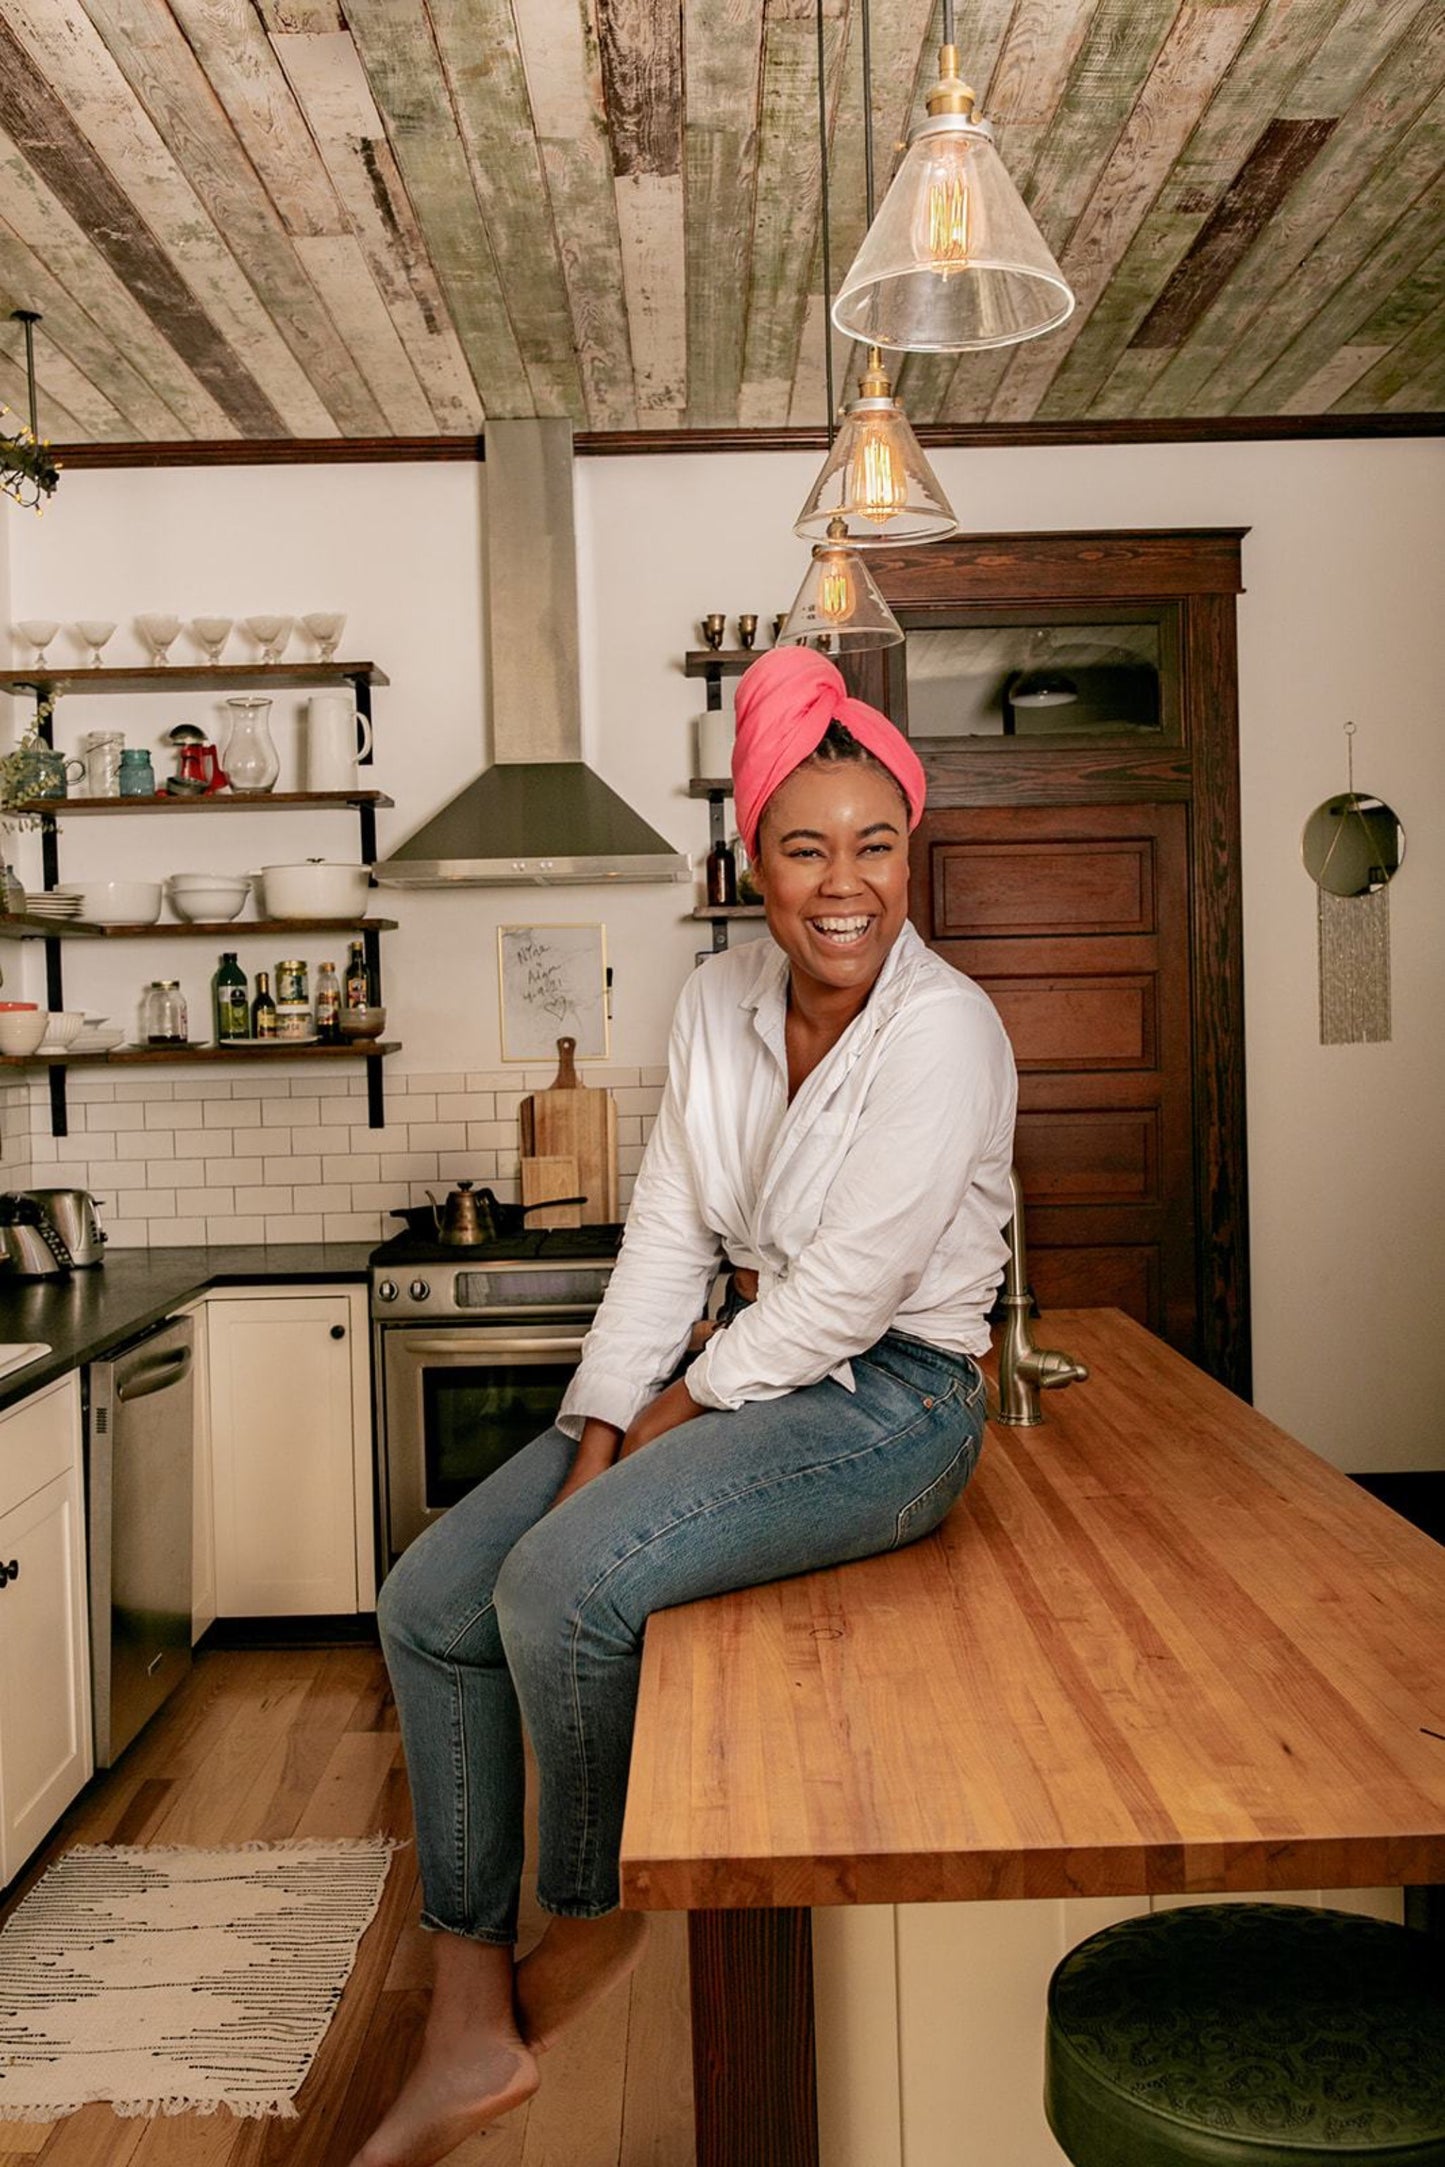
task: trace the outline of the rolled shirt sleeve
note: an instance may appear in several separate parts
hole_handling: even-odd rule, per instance
[[[679,1006],[669,1049],[669,1073],[661,1107],[638,1174],[621,1252],[558,1415],[558,1427],[578,1439],[585,1419],[597,1419],[624,1431],[640,1409],[656,1394],[684,1354],[691,1328],[703,1311],[721,1254],[720,1236],[706,1225],[700,1209],[682,1114],[688,1080],[693,1003],[685,995]]]
[[[753,1305],[710,1341],[685,1374],[689,1393],[703,1406],[723,1410],[782,1395],[836,1372],[848,1383],[847,1361],[874,1343],[894,1322],[959,1213],[985,1162],[994,1187],[1007,1178],[1016,1100],[1015,1070],[1007,1039],[992,1004],[975,994],[968,1000],[926,994],[897,1015],[881,1038],[875,1067],[827,1189],[815,1232]],[[997,1280],[995,1259],[985,1255],[980,1278]],[[996,1229],[1007,1218],[1007,1202],[993,1213]]]

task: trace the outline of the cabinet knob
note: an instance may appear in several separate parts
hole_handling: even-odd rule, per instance
[[[337,1323],[330,1328],[330,1336],[332,1340],[339,1341],[346,1337],[346,1327]]]
[[[10,1582],[18,1578],[20,1569],[18,1560],[11,1560],[8,1565],[0,1561],[0,1589]]]

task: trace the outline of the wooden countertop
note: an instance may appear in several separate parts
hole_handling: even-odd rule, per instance
[[[1091,1381],[1044,1397],[1045,1425],[1028,1431],[991,1427],[978,1473],[943,1530],[906,1551],[658,1614],[648,1626],[623,1852],[624,1903],[674,1909],[1445,1883],[1445,1551],[1117,1311],[1050,1312],[1035,1336],[1085,1359]],[[1339,1389],[1364,1396],[1369,1381],[1345,1358]]]

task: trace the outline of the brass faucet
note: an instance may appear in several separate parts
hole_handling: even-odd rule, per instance
[[[1010,1169],[1013,1215],[1004,1231],[1010,1248],[1000,1300],[1005,1314],[999,1353],[999,1405],[996,1419],[1007,1426],[1036,1426],[1044,1420],[1039,1408],[1039,1390],[1061,1388],[1090,1375],[1085,1364],[1060,1351],[1035,1349],[1030,1336],[1029,1315],[1032,1299],[1027,1280],[1027,1261],[1022,1188],[1016,1169]]]

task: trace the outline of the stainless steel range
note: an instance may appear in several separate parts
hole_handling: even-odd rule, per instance
[[[383,1571],[441,1513],[554,1421],[593,1315],[602,1299],[623,1233],[620,1225],[532,1231],[463,1248],[402,1234],[372,1253],[371,1310],[377,1387],[378,1486]]]

